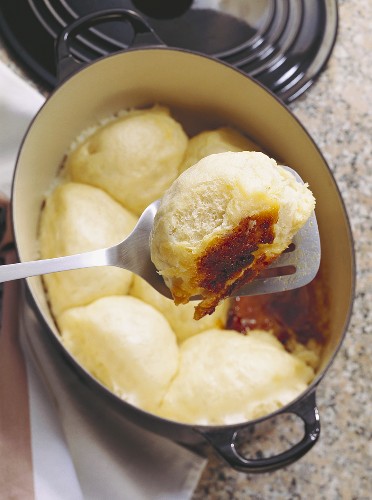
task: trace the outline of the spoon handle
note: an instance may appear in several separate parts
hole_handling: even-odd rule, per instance
[[[13,280],[57,272],[83,268],[108,265],[109,261],[108,249],[101,249],[93,251],[69,256],[40,260],[11,264],[0,266],[0,283]]]

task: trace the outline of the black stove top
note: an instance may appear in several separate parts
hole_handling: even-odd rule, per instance
[[[105,8],[128,8],[141,14],[167,46],[194,50],[218,58],[240,69],[256,79],[275,93],[285,102],[293,101],[309,87],[324,68],[333,48],[337,34],[338,18],[337,0],[179,0],[171,2],[167,0],[35,0],[0,0],[0,31],[4,42],[36,82],[47,90],[53,89],[57,84],[54,56],[55,41],[62,29],[78,17]],[[90,61],[103,55],[128,48],[133,37],[132,26],[118,22],[110,22],[83,33],[74,41],[73,49],[74,55],[83,61]]]

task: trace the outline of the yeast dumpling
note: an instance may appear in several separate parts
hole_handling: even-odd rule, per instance
[[[285,351],[283,345],[270,333],[259,330],[253,330],[247,336],[231,330],[212,329],[198,334],[186,340],[180,347],[180,367],[167,392],[160,408],[160,415],[169,419],[191,424],[214,425],[223,425],[243,422],[264,416],[291,402],[305,390],[315,374],[313,370],[303,361]]]
[[[124,208],[103,191],[94,187],[77,183],[68,182],[57,186],[47,198],[41,214],[40,225],[40,252],[42,258],[52,258],[75,254],[107,247],[120,242],[131,232],[138,218]],[[86,304],[102,296],[127,293],[131,284],[133,276],[129,271],[115,267],[104,266],[68,271],[44,275],[44,280],[52,310],[58,322],[58,315],[67,308]]]
[[[246,151],[261,151],[260,147],[250,139],[232,127],[225,126],[215,129],[202,131],[191,138],[188,143],[184,160],[181,165],[179,173],[180,173],[197,163],[201,159],[212,154],[231,151],[231,152]]]
[[[214,328],[223,328],[226,323],[229,305],[227,300],[217,306],[213,314],[204,317],[197,321],[193,318],[194,312],[194,303],[190,302],[186,304],[175,305],[174,301],[162,295],[143,279],[134,274],[133,282],[130,290],[130,294],[153,306],[165,316],[176,335],[178,342],[182,342],[186,339],[202,331]]]
[[[149,305],[133,297],[127,296],[108,296],[82,307],[69,309],[60,316],[60,329],[63,343],[72,355],[94,376],[117,395],[130,403],[148,411],[156,411],[178,367],[178,349],[174,333],[162,314]]]
[[[179,166],[183,159],[188,139],[180,124],[173,118],[167,108],[160,106],[155,106],[149,109],[129,111],[100,127],[90,135],[69,154],[66,161],[66,171],[72,180],[92,185],[103,189],[130,210],[138,215],[152,202],[159,198],[177,176]]]

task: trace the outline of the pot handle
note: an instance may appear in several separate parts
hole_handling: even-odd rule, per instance
[[[55,48],[57,72],[57,81],[60,83],[65,79],[83,67],[86,63],[81,62],[72,55],[70,49],[70,42],[71,38],[76,37],[82,29],[89,28],[101,23],[109,21],[129,21],[134,31],[134,38],[130,47],[153,46],[163,46],[165,45],[148,23],[137,13],[131,10],[125,9],[106,9],[83,16],[79,18],[64,28],[57,39]]]
[[[302,419],[304,424],[304,435],[303,439],[288,450],[273,456],[265,458],[252,459],[246,458],[237,451],[235,444],[238,434],[244,427],[236,428],[226,431],[226,429],[213,431],[213,430],[206,431],[199,429],[198,430],[224,460],[232,467],[237,470],[247,473],[256,473],[271,472],[281,468],[287,466],[296,461],[304,455],[313,447],[320,435],[320,423],[318,410],[316,405],[315,390],[306,397],[297,402],[288,409],[285,413],[294,413]]]

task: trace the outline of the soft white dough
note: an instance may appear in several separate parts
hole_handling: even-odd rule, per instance
[[[214,154],[231,151],[231,152],[246,151],[261,151],[260,147],[250,139],[231,127],[226,127],[228,126],[212,130],[205,130],[194,136],[189,140],[184,160],[179,170],[180,173],[197,163],[201,159],[212,154]]]
[[[165,396],[160,409],[160,415],[171,420],[187,423],[209,425],[223,425],[247,421],[269,414],[292,401],[304,391],[314,376],[314,371],[301,360],[289,354],[275,337],[267,332],[256,330],[245,335],[229,330],[213,329],[194,336],[186,340],[180,347],[180,366],[178,372]]]
[[[174,301],[165,297],[156,290],[143,279],[136,275],[134,275],[133,283],[130,290],[130,294],[138,298],[151,305],[161,312],[166,318],[177,336],[178,342],[182,342],[188,338],[202,331],[214,328],[221,328],[225,327],[229,306],[228,300],[218,306],[213,314],[206,316],[198,321],[193,319],[194,311],[194,303],[183,304],[175,305]]]
[[[175,335],[163,315],[151,306],[133,297],[127,296],[109,296],[97,300],[90,305],[65,311],[60,318],[60,326],[63,344],[90,373],[121,398],[145,410],[155,412],[177,370],[179,354]]]
[[[124,208],[103,191],[97,188],[82,184],[69,182],[60,185],[48,196],[41,214],[40,225],[40,252],[42,258],[51,258],[75,254],[107,247],[118,243],[130,233],[136,224],[137,217]],[[85,305],[102,296],[127,293],[131,284],[133,276],[131,272],[115,267],[104,266],[49,274],[43,277],[52,309],[57,321],[61,312],[70,307]]]
[[[155,106],[151,109],[130,111],[105,125],[100,127],[68,155],[66,162],[66,172],[74,181],[81,182],[101,188],[133,212],[140,215],[147,206],[160,197],[178,175],[178,168],[184,157],[188,139],[180,124],[172,118],[168,109],[160,106]]]

